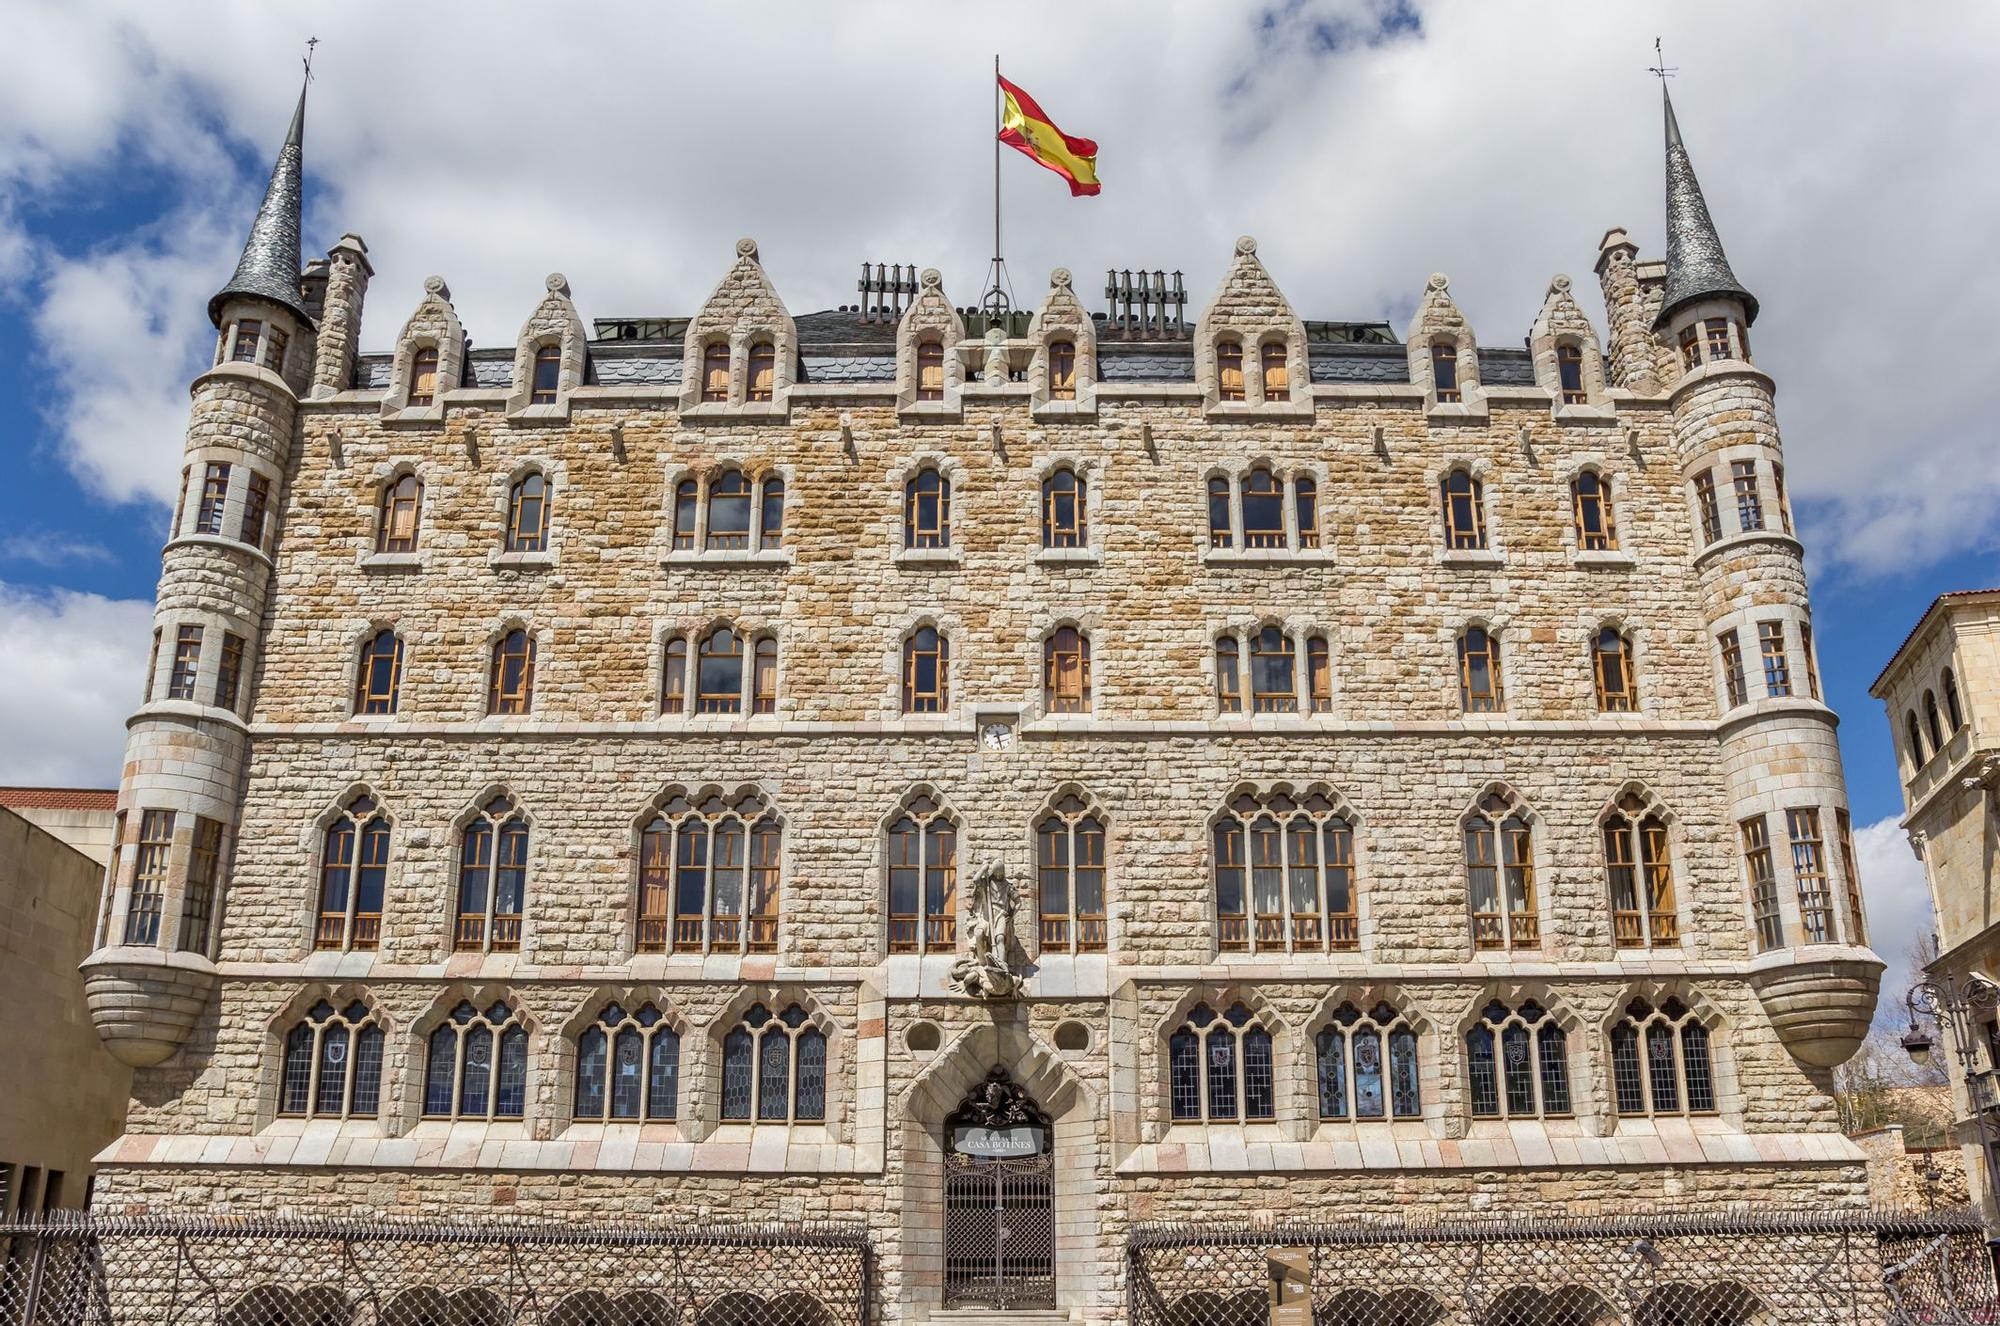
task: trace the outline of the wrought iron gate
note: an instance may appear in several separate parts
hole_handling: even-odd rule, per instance
[[[945,1304],[983,1304],[998,1308],[1055,1307],[1052,1131],[1049,1119],[1001,1067],[994,1067],[947,1121],[945,1168]]]

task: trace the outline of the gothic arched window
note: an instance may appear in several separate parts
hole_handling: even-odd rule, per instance
[[[428,1038],[422,1117],[468,1120],[523,1118],[525,1107],[528,1035],[519,1012],[502,999],[479,1011],[470,1001],[461,1001]]]
[[[1421,1116],[1417,1033],[1389,1003],[1379,1002],[1365,1014],[1351,1002],[1344,1002],[1333,1014],[1328,1025],[1316,1035],[1318,1117],[1325,1121],[1360,1121],[1390,1118],[1416,1118]]]
[[[680,1036],[651,1001],[630,1013],[614,1001],[578,1037],[572,1116],[581,1121],[672,1120],[677,1117],[680,1068]]]
[[[1611,498],[1611,481],[1594,471],[1585,469],[1572,483],[1573,518],[1578,538],[1578,548],[1583,551],[1604,551],[1616,549],[1618,545]]]
[[[548,480],[538,471],[528,473],[513,485],[510,494],[510,509],[506,543],[506,552],[540,552],[546,550],[549,500]]]
[[[403,650],[400,638],[393,629],[384,628],[362,643],[356,678],[354,713],[366,715],[395,713],[398,703]]]
[[[1474,947],[1481,950],[1536,948],[1540,941],[1530,823],[1517,800],[1499,791],[1487,793],[1462,823]]]
[[[1483,508],[1483,484],[1462,467],[1451,470],[1441,482],[1445,527],[1445,545],[1448,550],[1478,550],[1488,547]]]
[[[1105,851],[1105,823],[1077,796],[1069,793],[1060,798],[1037,827],[1037,865],[1040,912],[1039,944],[1043,952],[1104,952],[1107,946]]]
[[[1536,1001],[1529,999],[1512,1008],[1496,999],[1483,1010],[1479,1022],[1466,1032],[1470,1110],[1474,1118],[1523,1118],[1566,1116],[1573,1112],[1569,1082],[1566,1034]]]
[[[1074,469],[1064,466],[1053,470],[1042,482],[1042,543],[1045,548],[1082,548],[1088,543],[1085,481]]]
[[[1669,1115],[1713,1113],[1717,1109],[1709,1032],[1679,998],[1669,997],[1657,1009],[1644,998],[1634,999],[1610,1034],[1616,1108],[1619,1115]]]
[[[517,627],[506,632],[493,644],[488,712],[497,715],[521,715],[531,712],[533,697],[536,642],[525,629]]]
[[[1049,713],[1085,713],[1091,709],[1091,651],[1089,637],[1072,626],[1063,626],[1050,634],[1044,642],[1044,710]]]
[[[376,551],[386,553],[410,553],[417,549],[421,518],[423,485],[414,473],[406,473],[384,488],[378,522]]]
[[[825,1035],[811,1024],[805,1010],[794,1002],[775,1018],[762,1003],[753,1005],[723,1040],[721,1117],[723,1121],[818,1122],[825,1118],[827,1043]]]
[[[1232,1005],[1219,1019],[1206,1003],[1197,1005],[1170,1038],[1168,1056],[1170,1111],[1173,1121],[1268,1121],[1276,1118],[1273,1043],[1270,1032],[1256,1022],[1248,1008],[1240,1002]]]
[[[903,644],[902,712],[913,714],[943,713],[949,705],[949,641],[939,630],[927,625],[911,633]]]
[[[951,482],[934,467],[926,466],[907,481],[905,499],[905,547],[911,549],[949,547],[951,542],[950,508]]]
[[[766,799],[755,790],[729,801],[713,794],[696,803],[678,790],[668,795],[642,834],[638,921],[635,947],[641,952],[777,952],[783,827]]]
[[[1599,709],[1605,712],[1632,712],[1637,709],[1636,682],[1631,643],[1627,636],[1615,627],[1607,625],[1600,629],[1592,641],[1591,649],[1595,690]]]
[[[1359,946],[1352,822],[1332,800],[1318,791],[1300,798],[1281,792],[1260,797],[1244,791],[1213,825],[1214,888],[1220,952],[1267,952],[1353,950]]]
[[[888,828],[888,948],[891,953],[956,952],[956,826],[941,805],[929,796],[919,794],[908,801],[902,813]]]
[[[1657,812],[1649,812],[1643,800],[1628,795],[1602,823],[1615,944],[1620,947],[1672,947],[1678,943],[1678,920],[1667,824]]]
[[[520,948],[530,827],[510,796],[499,794],[490,799],[466,825],[461,836],[454,947],[458,951],[514,952]]]
[[[365,1004],[358,999],[339,1010],[322,998],[289,1030],[284,1043],[278,1112],[281,1117],[335,1118],[375,1118],[379,1112],[385,1032]]]
[[[390,824],[372,795],[365,793],[353,797],[322,833],[317,919],[313,940],[314,949],[374,950],[378,945],[390,850]]]
[[[1504,706],[1500,645],[1496,634],[1481,625],[1467,627],[1459,638],[1457,646],[1462,711],[1467,713],[1499,712]]]

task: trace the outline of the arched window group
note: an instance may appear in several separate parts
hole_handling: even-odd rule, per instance
[[[1036,827],[1040,950],[1044,952],[1105,952],[1108,935],[1105,886],[1105,829],[1103,820],[1079,797],[1071,792],[1059,798]]]
[[[1602,822],[1602,830],[1615,944],[1621,948],[1672,947],[1679,943],[1678,917],[1667,821],[1636,795],[1626,795]]]
[[[519,1012],[503,999],[480,1011],[469,1001],[461,1001],[428,1038],[422,1111],[424,1117],[461,1120],[505,1120],[522,1118],[525,1112],[528,1034]]]
[[[317,915],[312,946],[324,950],[373,950],[379,946],[383,905],[390,854],[390,824],[373,796],[365,793],[353,797],[327,826],[322,835]]]
[[[888,829],[888,949],[890,953],[957,952],[957,826],[943,806],[927,794],[912,796]]]
[[[669,715],[766,715],[776,713],[778,658],[776,637],[765,631],[748,636],[729,624],[720,624],[697,636],[676,635],[665,642],[661,676],[661,713]]]
[[[1473,944],[1477,950],[1531,949],[1540,946],[1532,829],[1524,809],[1511,794],[1497,790],[1484,795],[1464,821],[1463,832]]]
[[[1276,1118],[1275,1070],[1272,1035],[1240,1001],[1218,1017],[1206,1003],[1197,1005],[1188,1015],[1184,1024],[1168,1040],[1170,1116],[1176,1121],[1268,1121]]]
[[[511,797],[503,793],[490,798],[466,824],[461,833],[453,947],[460,951],[514,952],[520,948],[530,831],[529,824]]]
[[[1242,475],[1212,474],[1207,482],[1210,546],[1219,549],[1238,548],[1264,551],[1317,549],[1322,545],[1321,512],[1316,478],[1307,473],[1281,475],[1267,465],[1256,465]]]
[[[1282,791],[1262,796],[1241,792],[1212,826],[1217,948],[1224,952],[1345,951],[1359,947],[1353,825],[1348,815],[1326,794],[1315,791],[1300,797]]]
[[[1217,637],[1215,656],[1215,673],[1218,711],[1223,714],[1249,713],[1327,713],[1332,709],[1330,648],[1326,634],[1319,632],[1294,633],[1275,623],[1251,630],[1232,631]],[[1304,667],[1300,667],[1300,653],[1304,654]]]
[[[339,1010],[322,998],[285,1036],[280,1078],[278,1112],[280,1116],[310,1118],[375,1118],[380,1108],[384,1042],[384,1031],[368,1007],[357,999]]]
[[[1937,690],[1927,689],[1923,692],[1920,705],[1905,711],[1905,745],[1912,770],[1919,769],[1942,750],[1965,725],[1963,707],[1954,669],[1944,668],[1938,682],[1943,695],[1943,707],[1941,712]]]
[[[721,1117],[724,1121],[795,1122],[821,1121],[825,1118],[827,1073],[827,1038],[811,1023],[804,1009],[794,1002],[775,1018],[762,1003],[753,1005],[723,1040]]]
[[[1287,346],[1278,342],[1268,342],[1257,347],[1253,365],[1258,374],[1264,402],[1289,401],[1291,393]],[[1224,402],[1244,402],[1247,398],[1245,375],[1245,346],[1236,338],[1225,338],[1216,342],[1217,398]]]
[[[1633,1000],[1611,1033],[1613,1080],[1617,1113],[1628,1116],[1698,1114],[1715,1112],[1717,1104],[1708,1030],[1678,998],[1670,997],[1657,1007],[1643,998]]]
[[[572,1114],[578,1121],[665,1121],[678,1117],[681,1036],[651,1001],[630,1012],[614,1001],[578,1037]]]
[[[1422,1114],[1417,1032],[1390,1004],[1381,1001],[1365,1013],[1349,1001],[1336,1008],[1327,1025],[1315,1037],[1318,1116],[1322,1121],[1356,1121],[1418,1118]]]
[[[1497,999],[1487,1005],[1476,1024],[1465,1034],[1470,1104],[1472,1117],[1520,1119],[1566,1116],[1572,1113],[1566,1033],[1540,1004],[1530,999],[1511,1006]]]
[[[672,524],[672,549],[677,552],[701,550],[715,552],[774,552],[783,546],[785,501],[785,483],[781,475],[769,474],[754,482],[739,469],[728,468],[706,478],[684,477],[674,485]]]
[[[694,802],[685,792],[670,792],[642,832],[636,949],[641,952],[709,953],[714,952],[772,953],[777,949],[780,902],[782,826],[763,794],[751,790],[731,799],[714,792]]]

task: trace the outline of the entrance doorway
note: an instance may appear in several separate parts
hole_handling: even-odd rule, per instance
[[[945,1121],[945,1304],[977,1304],[1000,1308],[1054,1308],[1053,1130],[1049,1118],[1002,1067],[994,1067]]]

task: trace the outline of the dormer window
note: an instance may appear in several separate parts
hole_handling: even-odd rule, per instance
[[[1264,400],[1269,401],[1287,401],[1290,397],[1286,347],[1278,344],[1266,344],[1261,349],[1261,365]]]
[[[530,401],[530,405],[556,404],[560,372],[560,348],[555,345],[545,345],[537,350],[534,365]]]
[[[255,363],[262,331],[262,322],[255,319],[243,319],[238,322],[231,357],[235,362]]]
[[[439,351],[434,347],[424,347],[417,350],[412,358],[408,404],[412,407],[428,407],[434,403],[439,362]]]
[[[726,345],[717,343],[708,345],[704,351],[701,403],[722,403],[728,400],[730,353]]]
[[[926,341],[917,347],[916,361],[917,373],[917,387],[916,400],[921,401],[942,401],[944,397],[944,353],[942,344],[935,341]]]
[[[771,342],[766,341],[753,344],[749,350],[746,400],[754,402],[770,402],[773,398],[775,379],[775,349]]]
[[[1245,400],[1245,387],[1243,373],[1243,353],[1241,343],[1233,340],[1219,342],[1216,349],[1218,396],[1222,402],[1240,402]]]
[[[1458,378],[1455,346],[1448,342],[1436,342],[1431,347],[1431,364],[1435,399],[1439,403],[1459,403],[1462,399]]]
[[[1074,400],[1076,396],[1075,375],[1075,346],[1072,341],[1051,341],[1048,346],[1048,395],[1051,400]]]
[[[1587,399],[1584,389],[1582,374],[1582,353],[1579,347],[1569,344],[1557,346],[1557,363],[1562,405],[1585,404]]]
[[[1716,317],[1705,319],[1702,325],[1706,346],[1707,357],[1710,361],[1731,358],[1729,330],[1729,319]]]

